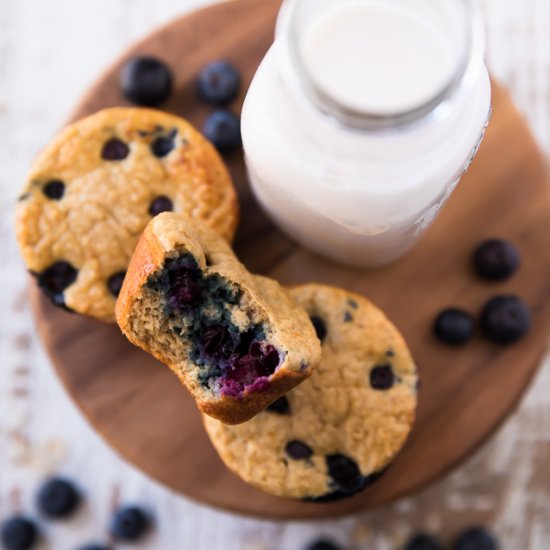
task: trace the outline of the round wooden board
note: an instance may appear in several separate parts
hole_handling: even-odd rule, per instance
[[[419,488],[448,471],[484,441],[512,411],[532,377],[546,345],[550,327],[550,256],[547,243],[550,232],[550,196],[546,166],[526,125],[503,90],[495,84],[493,118],[478,158],[439,218],[415,250],[404,259],[387,268],[363,272],[336,265],[300,249],[271,225],[250,194],[240,153],[228,159],[240,196],[243,213],[235,250],[251,270],[272,276],[285,284],[315,281],[337,285],[365,294],[386,311],[408,340],[418,363],[423,382],[416,426],[405,448],[386,475],[370,489],[350,500],[324,505],[285,501],[262,493],[244,484],[224,467],[207,439],[193,401],[170,371],[127,342],[116,327],[66,313],[49,305],[32,284],[31,296],[39,330],[59,375],[78,406],[102,435],[123,457],[163,484],[194,499],[235,512],[270,518],[320,518],[344,514],[385,503]],[[272,40],[274,20],[280,0],[233,0],[182,17],[137,44],[94,85],[74,113],[75,119],[104,107],[125,104],[119,93],[117,75],[123,60],[140,52],[163,57],[175,71],[176,91],[164,108],[187,117],[200,128],[209,109],[197,101],[193,81],[202,64],[217,58],[230,58],[241,68],[247,84]],[[491,295],[505,292],[520,293],[533,308],[534,326],[528,337],[518,345],[503,350],[480,339],[458,351],[439,345],[431,335],[431,323],[437,311],[448,304],[458,304],[476,312]],[[524,260],[523,270],[510,282],[499,286],[482,283],[469,272],[469,256],[480,239],[494,235],[509,238],[520,246]]]

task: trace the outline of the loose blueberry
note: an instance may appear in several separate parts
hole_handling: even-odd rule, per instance
[[[309,446],[302,442],[297,440],[294,440],[287,443],[285,450],[286,454],[293,460],[305,460],[310,458],[313,454],[313,450]]]
[[[468,342],[473,338],[475,331],[475,321],[472,315],[466,311],[456,308],[448,308],[439,314],[434,323],[434,332],[438,339],[444,343],[453,346],[459,346]]]
[[[59,478],[54,478],[47,481],[40,489],[37,496],[37,506],[41,513],[50,518],[57,519],[68,517],[74,512],[81,500],[80,494],[72,483],[65,479]]]
[[[476,250],[474,254],[473,261],[475,269],[479,276],[485,279],[493,281],[502,281],[507,279],[516,273],[520,266],[521,260],[519,252],[515,246],[506,240],[500,239],[490,239],[481,244]]]
[[[53,200],[59,200],[63,197],[65,190],[65,184],[60,180],[51,180],[44,185],[43,190],[44,195],[49,198]]]
[[[205,101],[217,105],[224,105],[229,103],[235,99],[238,94],[241,83],[241,78],[239,72],[234,65],[226,61],[215,61],[204,67],[200,73],[197,82],[197,86],[200,97]]]
[[[212,142],[217,149],[222,152],[228,152],[241,146],[242,142],[240,124],[239,118],[234,114],[227,110],[217,110],[208,117],[203,128],[203,132],[207,139]]]
[[[454,542],[452,546],[453,550],[498,550],[499,545],[494,536],[483,527],[472,527],[460,534]]]
[[[175,139],[177,135],[177,130],[173,130],[170,134],[163,136],[159,136],[153,140],[150,147],[152,154],[158,158],[162,158],[166,156],[174,149],[175,145]]]
[[[129,100],[139,105],[152,106],[158,105],[164,101],[170,96],[172,89],[172,75],[170,70],[165,63],[153,57],[143,56],[131,59],[124,66],[121,72],[120,79],[120,85],[124,96]]]
[[[38,538],[38,530],[34,522],[24,517],[14,517],[4,522],[1,527],[0,537],[3,547],[7,550],[30,550],[34,545]]]
[[[371,370],[370,375],[370,383],[372,387],[377,390],[388,390],[394,385],[395,381],[395,376],[392,367],[389,365],[383,365],[375,367]]]
[[[163,212],[169,212],[173,211],[173,204],[171,199],[165,196],[159,196],[152,201],[149,208],[149,214],[153,217]]]
[[[480,321],[482,329],[487,338],[498,344],[507,345],[517,342],[527,334],[531,326],[531,314],[528,307],[521,298],[512,295],[510,296],[498,296],[492,299],[487,303],[482,312]]]
[[[326,461],[328,472],[336,487],[340,491],[344,493],[352,494],[364,488],[364,480],[356,463],[347,456],[339,454],[326,456]]]
[[[282,396],[266,408],[267,411],[273,413],[280,415],[285,415],[290,414],[290,404],[286,396]]]
[[[126,273],[127,272],[123,271],[114,274],[108,278],[107,282],[107,286],[109,290],[113,297],[117,298],[119,296],[120,292]]]
[[[420,533],[413,536],[405,545],[404,550],[443,550],[443,546],[439,540],[432,536],[426,533]]]
[[[108,546],[97,544],[91,543],[93,544],[88,544],[80,547],[76,550],[112,550],[112,548]]]
[[[341,546],[330,540],[329,539],[321,538],[309,544],[306,548],[306,550],[342,550]]]
[[[102,159],[109,161],[119,161],[124,159],[128,156],[129,152],[129,148],[127,144],[121,140],[117,138],[112,138],[104,144],[101,154]]]
[[[39,286],[46,295],[56,306],[64,306],[64,298],[63,293],[65,289],[75,282],[78,272],[70,263],[64,261],[60,261],[53,264],[45,270],[37,275],[37,281]]]
[[[150,525],[150,520],[147,514],[141,509],[134,506],[121,508],[116,511],[113,517],[110,531],[114,538],[121,541],[135,541],[142,537],[148,529]]]
[[[314,327],[317,336],[321,343],[325,340],[327,333],[327,329],[325,321],[321,317],[317,316],[311,316],[310,319]]]

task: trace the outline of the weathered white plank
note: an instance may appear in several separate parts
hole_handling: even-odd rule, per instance
[[[546,389],[550,386],[550,364],[548,360],[517,414],[481,452],[446,479],[421,494],[406,499],[386,509],[344,520],[323,523],[279,524],[244,519],[211,510],[174,495],[120,460],[91,430],[60,387],[35,336],[25,296],[25,279],[13,237],[12,206],[30,160],[55,132],[82,91],[121,50],[154,27],[191,8],[209,3],[205,0],[48,0],[0,0],[0,206],[3,214],[0,218],[0,367],[0,518],[17,508],[33,513],[33,490],[47,472],[60,471],[81,481],[83,490],[90,496],[75,522],[47,526],[48,547],[65,550],[89,539],[102,539],[114,500],[148,503],[157,518],[157,530],[142,547],[161,550],[198,549],[235,549],[298,550],[315,535],[325,533],[355,548],[395,549],[410,530],[421,527],[451,532],[472,521],[490,523],[503,538],[505,550],[545,550],[550,547],[550,480],[546,466],[550,457],[550,398]],[[550,4],[545,0],[482,0],[488,27],[488,57],[493,73],[510,88],[545,150],[550,150],[549,106],[550,88]]]

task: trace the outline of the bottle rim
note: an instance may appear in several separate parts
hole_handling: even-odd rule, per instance
[[[322,89],[314,79],[302,58],[300,44],[301,30],[299,26],[300,9],[308,2],[319,0],[284,0],[277,22],[276,36],[285,41],[294,74],[309,100],[317,109],[341,125],[357,130],[392,130],[413,125],[434,117],[445,116],[446,106],[461,89],[474,84],[484,57],[485,45],[484,25],[477,0],[454,0],[464,11],[463,23],[464,47],[455,70],[450,79],[427,101],[411,109],[382,114],[354,109],[343,104]]]

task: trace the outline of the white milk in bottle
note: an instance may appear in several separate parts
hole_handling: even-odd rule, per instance
[[[474,0],[285,0],[279,16],[275,41],[259,68],[247,95],[242,116],[243,143],[252,186],[261,204],[282,229],[306,247],[341,262],[361,266],[379,265],[393,261],[409,250],[445,202],[474,157],[482,137],[490,111],[490,79],[483,61],[484,37],[480,12]]]

